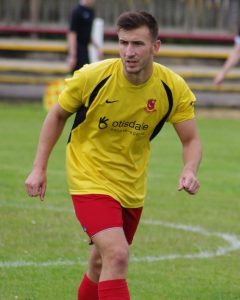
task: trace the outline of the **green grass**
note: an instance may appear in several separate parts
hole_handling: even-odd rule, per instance
[[[229,247],[229,243],[215,233],[228,233],[240,240],[240,225],[239,221],[240,201],[240,176],[239,157],[240,153],[239,120],[227,118],[220,119],[198,118],[199,129],[204,149],[204,155],[199,175],[201,186],[198,196],[190,196],[177,190],[177,182],[181,167],[181,146],[171,125],[166,125],[161,134],[152,142],[152,154],[149,170],[149,187],[142,221],[131,249],[132,259],[129,269],[129,286],[133,300],[240,300],[240,249],[217,256],[206,258],[197,258],[193,256],[203,252],[216,253],[217,249]],[[75,217],[67,188],[65,176],[65,145],[71,124],[70,120],[50,159],[48,173],[48,188],[46,198],[44,202],[26,196],[24,182],[31,169],[41,125],[46,114],[40,105],[34,104],[0,104],[0,231],[0,300],[24,300],[76,300],[76,290],[84,270],[88,249],[85,237]],[[176,223],[205,229],[206,231],[193,232],[175,228]],[[155,225],[146,223],[151,220],[163,222]],[[155,261],[146,261],[147,256],[159,258]],[[169,255],[177,255],[176,259],[170,259]],[[193,255],[191,260],[186,255]],[[13,266],[13,261],[19,264]],[[167,225],[173,223],[173,227]]]

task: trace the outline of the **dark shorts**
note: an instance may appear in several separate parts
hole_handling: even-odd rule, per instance
[[[123,228],[128,244],[132,243],[133,238],[138,226],[142,211],[142,207],[138,208],[125,208],[121,206],[119,202],[115,200],[110,196],[106,195],[94,194],[85,194],[83,195],[72,195],[73,204],[75,209],[76,216],[81,225],[83,229],[88,235],[90,239],[99,232],[108,229],[119,227]]]

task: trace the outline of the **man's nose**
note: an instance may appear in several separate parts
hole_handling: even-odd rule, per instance
[[[129,56],[134,56],[135,54],[135,49],[132,44],[128,44],[126,48],[126,55]]]

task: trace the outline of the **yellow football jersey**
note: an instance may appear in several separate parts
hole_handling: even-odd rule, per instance
[[[134,208],[143,206],[146,189],[146,173],[149,159],[150,141],[160,130],[165,121],[176,123],[194,118],[194,111],[193,104],[195,97],[181,77],[162,65],[154,63],[153,74],[146,83],[139,85],[134,85],[127,81],[123,74],[123,67],[120,59],[111,59],[88,65],[76,72],[72,78],[66,80],[66,86],[59,98],[59,103],[63,109],[76,115],[67,146],[66,156],[67,166],[67,174],[70,194],[107,194],[119,201],[123,207],[129,207]]]

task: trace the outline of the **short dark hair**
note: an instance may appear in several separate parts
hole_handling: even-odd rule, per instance
[[[150,13],[143,11],[135,12],[129,11],[131,12],[125,12],[120,15],[117,20],[117,28],[118,32],[120,29],[127,30],[125,31],[136,29],[140,27],[145,26],[149,29],[151,36],[153,40],[154,41],[158,39],[158,24],[155,18]]]

